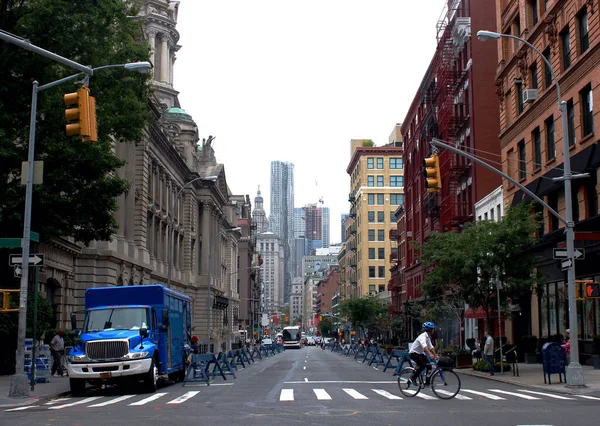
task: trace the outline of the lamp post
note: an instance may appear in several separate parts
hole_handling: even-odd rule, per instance
[[[217,180],[219,176],[205,176],[203,177],[198,177],[189,181],[183,185],[172,200],[170,208],[171,218],[168,223],[168,237],[167,260],[167,287],[171,288],[170,287],[171,278],[172,260],[171,251],[172,253],[173,235],[174,207],[177,200],[184,189],[191,184],[197,181],[206,181],[213,182]]]
[[[586,174],[573,175],[571,171],[571,161],[569,153],[567,103],[561,99],[561,92],[557,77],[550,62],[546,58],[537,48],[527,41],[517,36],[481,30],[476,35],[480,41],[497,40],[503,37],[518,40],[534,50],[542,59],[550,71],[555,83],[557,94],[558,105],[561,115],[563,151],[563,176],[554,180],[563,180],[564,184],[565,208],[565,235],[567,250],[567,259],[570,263],[567,273],[568,277],[567,283],[568,289],[569,323],[571,328],[575,330],[575,338],[571,340],[571,360],[566,372],[567,387],[585,387],[582,367],[579,363],[578,332],[576,295],[576,280],[574,250],[574,225],[572,213],[571,180],[575,178],[587,177]]]
[[[22,245],[22,274],[20,284],[19,315],[18,319],[17,342],[15,373],[11,378],[9,396],[16,397],[29,396],[29,389],[27,385],[27,377],[24,373],[24,345],[26,326],[27,304],[29,272],[30,241],[31,225],[33,180],[34,176],[35,140],[38,93],[69,81],[82,77],[86,86],[94,71],[111,68],[123,68],[143,73],[148,72],[152,66],[149,62],[141,62],[122,64],[107,65],[95,68],[83,65],[31,44],[27,41],[0,31],[0,39],[80,71],[81,72],[41,86],[37,81],[33,81],[30,119],[25,206]]]

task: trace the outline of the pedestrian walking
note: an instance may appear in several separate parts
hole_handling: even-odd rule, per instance
[[[493,361],[494,353],[494,341],[490,333],[487,330],[485,334],[486,340],[484,346],[484,355],[487,362],[489,366],[490,375],[493,376],[494,374],[494,359]]]
[[[50,348],[53,360],[53,363],[51,371],[51,374],[53,377],[56,372],[62,377],[64,373],[63,370],[62,360],[64,355],[64,344],[63,331],[59,329],[56,334],[53,338],[50,343]]]

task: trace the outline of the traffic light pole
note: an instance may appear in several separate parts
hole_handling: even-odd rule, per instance
[[[506,174],[476,157],[439,140],[434,137],[430,143],[434,146],[443,148],[469,159],[479,164],[509,181],[529,195],[544,207],[560,221],[565,225],[565,237],[567,245],[567,258],[572,261],[567,274],[567,284],[570,327],[574,330],[574,339],[571,339],[571,362],[567,368],[566,387],[585,387],[583,369],[579,362],[578,334],[576,288],[576,281],[574,251],[574,224],[572,220],[571,189],[570,179],[586,177],[587,173],[574,175],[571,173],[568,148],[566,103],[562,101],[560,105],[562,116],[564,156],[563,162],[565,189],[565,204],[566,218],[564,218],[534,193]]]

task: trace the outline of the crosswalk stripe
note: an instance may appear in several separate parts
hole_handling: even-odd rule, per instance
[[[574,395],[580,398],[588,399],[593,400],[600,400],[600,398],[586,395]]]
[[[28,410],[26,409],[38,407],[37,405],[33,405],[31,406],[23,406],[10,409],[3,410],[6,412],[17,411]]]
[[[119,397],[107,401],[95,404],[88,406],[88,408],[102,407],[120,402],[131,398],[138,395],[127,395]]]
[[[423,393],[424,392],[419,392],[416,396],[416,397],[427,400],[433,400],[438,399],[434,397]]]
[[[525,392],[533,394],[545,396],[556,399],[565,400],[573,400],[574,398],[569,397],[561,396],[554,394],[547,393],[534,391],[523,389],[522,388],[521,392]]]
[[[460,400],[472,400],[472,398],[460,394],[456,394],[454,397],[455,399]],[[447,390],[437,389],[436,387],[436,392],[449,396],[453,394],[453,392],[445,391]]]
[[[166,403],[169,404],[179,404],[184,402],[201,392],[199,391],[190,391]]]
[[[48,408],[51,410],[56,410],[74,406],[77,405],[82,405],[99,399],[102,397],[92,397],[83,399],[74,402],[68,403],[67,404],[52,406]]]
[[[54,400],[46,402],[45,405],[54,405],[58,403],[62,403],[63,402],[72,399],[70,398],[59,398]]]
[[[332,399],[330,395],[324,390],[326,389],[313,389],[313,391],[315,394],[318,400],[330,400]]]
[[[524,399],[531,400],[539,400],[540,398],[535,397],[528,395],[511,392],[498,389],[488,389],[488,391],[514,396]]]
[[[155,394],[136,402],[129,404],[129,406],[141,406],[158,399],[166,395],[168,393],[155,393]]]
[[[292,389],[282,389],[280,395],[280,401],[293,401],[294,399],[294,390]]]
[[[497,395],[487,393],[473,390],[465,389],[461,389],[462,392],[465,392],[485,397],[489,399],[496,400],[505,400],[505,398],[497,396]]]
[[[388,399],[393,400],[402,400],[402,398],[387,391],[380,389],[372,389],[372,391],[381,395]]]
[[[344,389],[342,390],[355,399],[368,399],[366,396],[353,389],[343,388]]]

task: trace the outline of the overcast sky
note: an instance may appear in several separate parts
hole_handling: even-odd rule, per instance
[[[214,135],[217,161],[224,164],[227,182],[233,194],[249,194],[253,202],[259,184],[265,201],[265,210],[269,215],[270,165],[271,160],[289,161],[295,164],[295,207],[316,202],[322,197],[331,214],[331,243],[340,242],[340,214],[348,212],[349,177],[346,171],[350,158],[350,139],[371,139],[379,146],[387,143],[395,124],[402,122],[434,53],[436,42],[436,26],[446,0],[302,0],[182,0],[179,8],[178,27],[181,47],[175,64],[174,85],[179,92],[181,107],[189,113],[198,125],[201,138]]]

